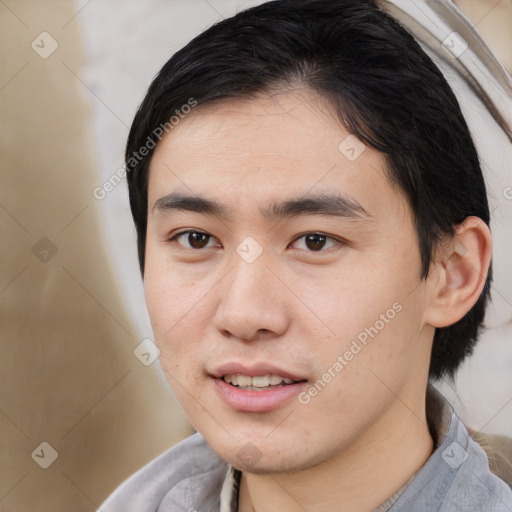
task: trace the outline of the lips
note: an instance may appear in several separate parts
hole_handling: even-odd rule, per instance
[[[265,363],[246,365],[238,363],[228,363],[219,367],[211,374],[214,378],[215,387],[221,398],[232,408],[241,412],[269,412],[282,406],[291,399],[299,394],[308,381],[299,375],[273,365]]]

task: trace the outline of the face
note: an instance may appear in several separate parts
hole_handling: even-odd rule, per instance
[[[254,472],[292,472],[321,463],[364,441],[376,442],[408,412],[403,403],[414,405],[425,389],[433,328],[424,322],[429,300],[429,282],[420,280],[420,257],[411,211],[400,192],[388,182],[383,156],[345,131],[316,94],[302,90],[194,109],[158,144],[150,165],[145,275],[144,279],[146,300],[164,374],[191,421],[216,452],[237,468]]]

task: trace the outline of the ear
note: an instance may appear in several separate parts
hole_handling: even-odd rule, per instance
[[[428,279],[432,278],[432,291],[430,303],[425,316],[426,323],[437,328],[446,327],[455,323],[467,313],[477,301],[484,287],[487,276],[492,254],[492,239],[488,226],[478,217],[470,216],[457,226],[455,235],[444,241],[436,252],[433,273]]]

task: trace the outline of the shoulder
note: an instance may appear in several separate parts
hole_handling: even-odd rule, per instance
[[[504,477],[510,477],[507,473],[505,463],[507,456],[503,452],[499,458],[495,452],[493,458],[493,447],[497,447],[498,443],[489,443],[490,437],[482,434],[477,435],[471,434],[452,408],[452,415],[450,428],[439,450],[438,464],[444,464],[442,471],[449,465],[449,472],[445,472],[445,482],[449,482],[443,501],[443,510],[458,511],[508,512],[512,503],[512,489]],[[503,448],[503,443],[498,447]]]
[[[512,500],[512,490],[507,484],[490,470],[488,457],[480,445],[468,437],[467,442],[465,459],[461,461],[460,467],[455,469],[455,475],[443,503],[443,510],[458,511],[507,512],[511,510]]]
[[[470,430],[471,437],[478,443],[485,452],[488,458],[490,470],[496,475],[512,487],[512,438],[506,436],[489,434],[478,432],[473,432]]]
[[[510,512],[512,501],[512,489],[490,470],[488,457],[481,446],[470,437],[467,429],[444,397],[437,395],[442,411],[442,424],[447,426],[439,431],[439,440],[435,450],[407,487],[400,497],[388,512],[403,512],[414,510],[445,512]]]
[[[217,501],[228,467],[226,462],[214,453],[200,434],[194,434],[180,443],[154,459],[121,484],[101,506],[98,512],[125,512],[129,510],[135,510],[139,512],[154,512],[160,510],[172,510],[178,512],[209,510]]]

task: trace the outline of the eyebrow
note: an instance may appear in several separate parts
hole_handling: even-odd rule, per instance
[[[354,199],[345,195],[331,194],[322,194],[318,195],[307,195],[297,198],[293,198],[289,200],[273,202],[265,209],[260,209],[260,213],[265,217],[273,220],[288,217],[312,214],[344,217],[351,218],[364,218],[369,219],[372,217],[362,205]]]
[[[264,208],[260,207],[259,210],[262,216],[272,220],[311,214],[343,217],[352,219],[371,220],[372,216],[361,204],[354,199],[345,195],[333,194],[321,194],[317,195],[307,195],[283,201],[274,201]],[[156,213],[164,213],[172,211],[182,212],[186,211],[218,216],[227,219],[231,216],[232,212],[230,208],[213,200],[202,197],[173,192],[156,200],[152,211]]]
[[[230,212],[228,208],[215,201],[198,196],[187,195],[174,192],[159,198],[154,205],[152,211],[156,213],[163,213],[171,211],[188,211],[219,216],[222,217],[228,217]]]

